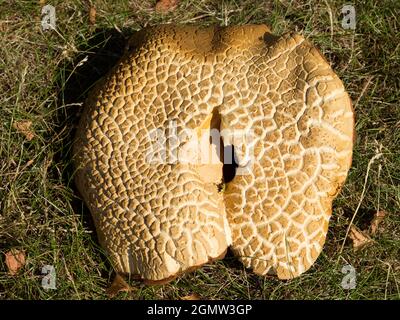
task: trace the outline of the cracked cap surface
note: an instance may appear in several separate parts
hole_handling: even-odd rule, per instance
[[[288,34],[278,37],[271,35],[267,27],[263,25],[200,28],[195,26],[177,26],[163,25],[138,31],[130,40],[132,48],[109,73],[90,93],[76,134],[74,153],[77,186],[94,219],[99,240],[111,258],[117,271],[136,275],[148,281],[161,281],[223,256],[229,246],[245,265],[261,275],[275,273],[280,278],[292,278],[307,270],[319,255],[326,237],[332,202],[345,179],[351,163],[354,123],[351,102],[341,82],[318,51],[300,35]],[[245,174],[237,175],[227,185],[224,193],[219,193],[216,185],[222,178],[222,165],[217,163],[207,166],[190,163],[153,163],[146,158],[150,149],[154,152],[154,130],[166,128],[173,121],[176,125],[176,133],[168,131],[156,142],[161,144],[188,129],[211,129],[210,115],[217,112],[220,118],[219,129],[251,131],[254,138],[247,144],[235,145],[236,141],[229,135],[223,137],[225,145],[234,144],[240,169],[246,161],[246,155],[253,154],[253,159]],[[189,136],[168,153],[185,150],[193,137]],[[162,148],[156,149],[155,156],[162,156]]]

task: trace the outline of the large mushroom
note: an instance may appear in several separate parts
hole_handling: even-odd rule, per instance
[[[110,72],[89,94],[74,141],[74,161],[77,168],[76,177],[77,186],[92,214],[100,243],[105,249],[118,272],[136,275],[150,283],[164,282],[215,259],[222,258],[229,246],[245,265],[261,275],[275,273],[280,278],[289,278],[299,275],[310,267],[321,252],[327,231],[332,201],[345,180],[351,161],[353,141],[353,114],[350,100],[341,82],[318,51],[299,34],[286,34],[280,37],[273,36],[265,25],[210,27],[160,25],[143,29],[131,37],[129,51]],[[233,145],[238,166],[236,175],[223,192],[217,187],[222,180],[222,156],[217,144],[208,137],[213,129],[220,129],[224,145]],[[198,160],[205,151],[215,160],[204,163]]]

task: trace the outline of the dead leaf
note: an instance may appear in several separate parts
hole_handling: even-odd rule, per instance
[[[39,0],[39,4],[42,6],[46,5],[45,4],[45,0]]]
[[[21,121],[17,121],[13,123],[13,127],[18,131],[24,135],[28,141],[31,141],[35,136],[35,135],[31,128],[32,122],[28,120],[23,120]]]
[[[89,21],[91,25],[94,25],[96,22],[96,10],[95,6],[90,6],[89,13]]]
[[[121,292],[130,292],[134,291],[134,288],[130,286],[129,285],[123,278],[121,275],[117,274],[116,275],[110,287],[106,289],[106,294],[109,295],[110,298],[112,298]]]
[[[198,295],[194,293],[195,294],[192,294],[182,297],[181,300],[201,300],[201,297]]]
[[[377,233],[379,225],[384,219],[385,215],[386,217],[386,212],[382,210],[376,212],[373,219],[371,223],[371,235],[375,235]]]
[[[178,4],[178,0],[161,0],[157,2],[155,8],[156,12],[164,13],[170,11],[174,10],[177,6]]]
[[[25,165],[25,167],[29,167],[34,161],[35,160],[31,159],[30,160],[29,159]]]
[[[25,252],[20,250],[15,249],[11,249],[11,250],[5,253],[5,262],[8,269],[9,274],[12,275],[16,275],[21,268],[25,265]]]
[[[367,245],[372,244],[373,240],[364,232],[358,229],[356,226],[352,225],[350,229],[349,236],[352,241],[353,241],[353,245],[354,251],[358,251],[359,250]]]

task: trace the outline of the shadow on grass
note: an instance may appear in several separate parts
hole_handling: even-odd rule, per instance
[[[98,80],[100,80],[117,62],[123,54],[129,36],[132,32],[125,30],[121,33],[111,28],[111,30],[95,30],[92,37],[83,46],[78,48],[79,54],[68,64],[61,66],[57,73],[56,84],[58,94],[57,101],[57,110],[55,122],[57,123],[58,133],[63,140],[62,146],[57,152],[55,156],[56,161],[64,164],[64,169],[62,175],[64,184],[72,189],[74,193],[71,205],[75,214],[82,218],[84,228],[93,232],[90,234],[91,240],[96,246],[96,250],[100,255],[103,261],[106,261],[106,270],[113,270],[103,251],[98,244],[94,223],[89,210],[83,202],[73,180],[74,172],[74,168],[72,162],[72,146],[78,121],[88,92]],[[110,275],[102,274],[106,277]]]
[[[373,220],[377,210],[373,209],[364,207],[360,207],[355,218],[354,223],[356,225],[362,230],[365,230],[369,228]],[[348,208],[344,208],[343,211],[343,216],[349,220],[350,222],[354,214],[354,211]]]

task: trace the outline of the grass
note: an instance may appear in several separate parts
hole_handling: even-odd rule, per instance
[[[398,73],[400,69],[399,19],[400,5],[399,1],[356,1],[356,30],[344,30],[341,25],[341,8],[345,1],[264,1],[260,0],[228,1],[181,0],[177,9],[165,15],[154,12],[155,1],[140,0],[92,1],[97,7],[96,25],[90,25],[88,15],[89,1],[43,1],[56,7],[57,31],[43,32],[40,27],[40,1],[22,1],[0,0],[0,282],[0,299],[106,299],[105,289],[112,279],[113,272],[97,242],[89,213],[75,193],[70,155],[72,136],[87,90],[120,56],[130,32],[148,25],[173,22],[207,25],[266,23],[278,34],[288,31],[296,31],[305,35],[323,52],[345,84],[355,106],[357,136],[352,167],[347,182],[335,202],[328,237],[323,252],[313,267],[301,277],[288,281],[257,276],[246,270],[232,256],[184,276],[165,286],[146,286],[130,281],[137,291],[116,295],[120,299],[174,299],[194,293],[209,299],[400,299],[400,82]],[[355,212],[354,224],[363,230],[368,226],[375,212],[386,211],[386,217],[374,239],[374,244],[355,253],[350,241],[346,241],[342,253],[340,251],[349,224]],[[25,250],[27,259],[25,267],[15,276],[8,275],[3,254],[12,248]],[[357,284],[354,290],[345,290],[340,286],[343,276],[341,268],[350,263],[357,271]],[[41,285],[41,267],[52,264],[56,271],[56,290],[44,290]],[[13,127],[21,120],[31,121],[35,136],[30,142]]]

